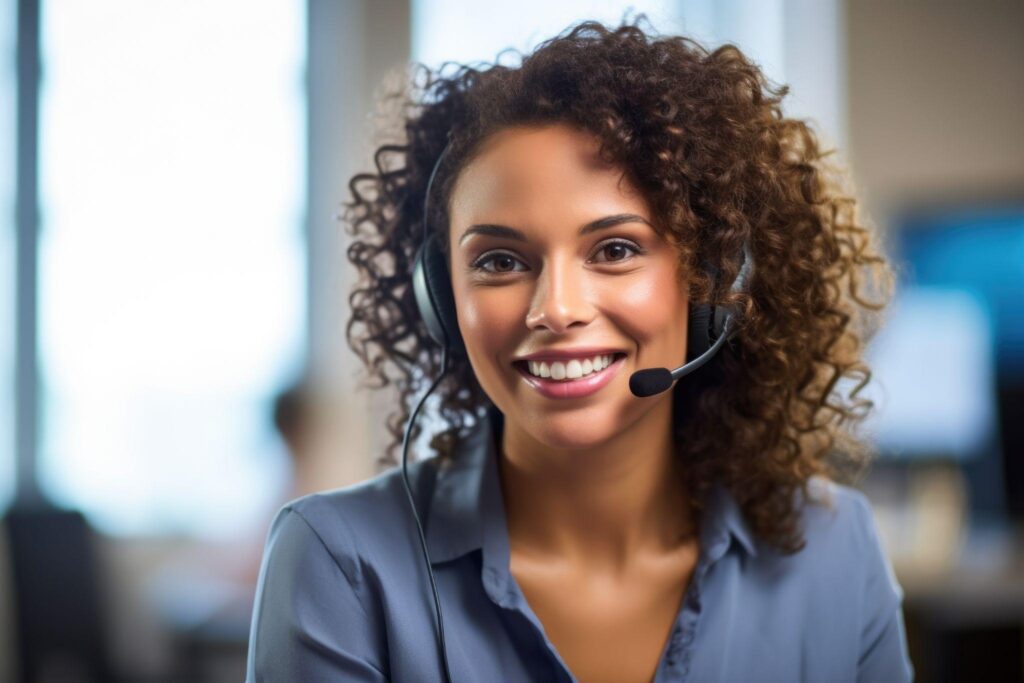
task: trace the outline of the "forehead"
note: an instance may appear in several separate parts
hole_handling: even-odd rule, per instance
[[[565,124],[552,124],[540,127],[517,127],[504,129],[490,136],[483,142],[479,151],[461,170],[452,193],[452,211],[463,213],[483,208],[501,208],[512,207],[534,199],[580,193],[615,193],[625,198],[638,196],[623,175],[622,169],[602,161],[598,155],[600,141],[593,135]]]

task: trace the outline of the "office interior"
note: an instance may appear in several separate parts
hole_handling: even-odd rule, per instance
[[[236,681],[243,678],[255,581],[270,519],[282,503],[305,493],[348,485],[378,474],[391,395],[359,388],[355,357],[345,345],[346,302],[353,280],[337,215],[353,174],[370,169],[385,94],[401,87],[409,63],[495,61],[502,48],[525,50],[584,18],[615,25],[627,11],[644,12],[660,32],[689,34],[710,45],[733,42],[762,65],[769,77],[792,86],[786,113],[811,120],[850,170],[860,204],[899,267],[898,293],[867,354],[875,376],[864,392],[878,407],[864,424],[879,454],[859,486],[872,501],[877,526],[902,588],[909,650],[918,681],[1024,680],[1024,134],[1024,4],[1018,0],[683,0],[474,3],[445,0],[148,1],[0,0],[0,347],[0,681]]]

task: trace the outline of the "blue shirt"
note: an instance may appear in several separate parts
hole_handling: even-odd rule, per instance
[[[654,683],[689,681],[877,683],[913,680],[914,670],[908,657],[902,610],[903,593],[880,543],[868,499],[855,489],[815,477],[811,492],[828,489],[834,507],[815,504],[801,506],[806,547],[789,557],[760,542],[747,525],[735,501],[720,484],[714,489],[702,520],[699,560],[657,667]],[[303,497],[284,505],[272,522],[262,562],[249,642],[247,681],[444,681],[437,639],[434,599],[399,465],[359,484]],[[497,459],[503,418],[493,407],[460,444],[455,462],[439,469],[432,458],[407,465],[442,606],[445,636],[453,682],[575,681],[510,572],[510,549]]]

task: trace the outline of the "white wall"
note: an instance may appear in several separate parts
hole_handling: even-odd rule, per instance
[[[410,12],[408,0],[355,0],[343,3],[332,0],[311,0],[309,5],[310,37],[310,134],[309,165],[310,315],[311,355],[315,378],[322,384],[323,400],[318,442],[313,463],[306,476],[311,487],[323,489],[359,481],[375,473],[372,461],[384,450],[384,431],[379,416],[386,414],[390,396],[382,392],[355,393],[358,360],[345,342],[345,325],[349,312],[348,297],[355,277],[344,253],[350,241],[335,216],[350,195],[348,183],[353,174],[373,169],[371,136],[376,95],[389,74],[403,70],[410,56]]]
[[[935,0],[851,0],[847,6],[850,139],[854,176],[870,206],[875,207],[880,218],[891,209],[908,202],[1024,194],[1024,3],[1014,0],[974,0],[967,2]]]

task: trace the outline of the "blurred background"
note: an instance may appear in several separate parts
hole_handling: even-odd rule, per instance
[[[269,521],[281,503],[305,493],[354,483],[373,475],[386,441],[381,420],[393,396],[356,391],[356,364],[343,339],[351,274],[336,214],[353,173],[370,169],[377,97],[401,83],[407,63],[493,62],[504,47],[524,52],[584,18],[617,25],[627,11],[645,12],[659,33],[684,33],[713,46],[732,41],[761,65],[771,80],[791,85],[786,114],[811,120],[822,139],[850,166],[867,219],[876,225],[900,271],[899,294],[870,350],[877,413],[865,426],[882,455],[863,481],[900,584],[917,681],[1024,680],[1024,45],[1024,2],[1017,0],[651,0],[644,2],[519,0],[511,6],[450,0],[90,0],[0,0],[0,357],[0,681],[241,681],[255,582]]]

